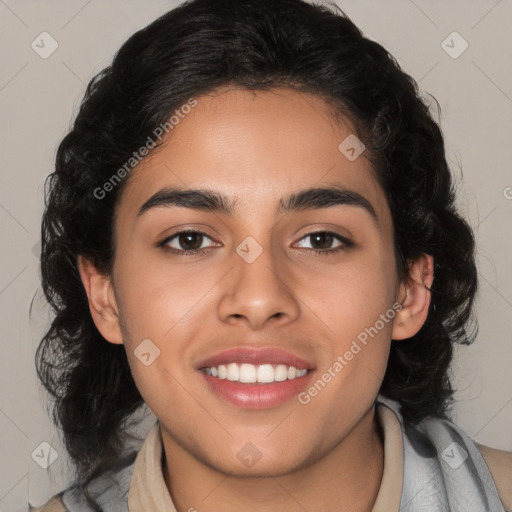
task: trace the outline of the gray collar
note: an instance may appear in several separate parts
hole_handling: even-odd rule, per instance
[[[402,431],[404,460],[403,473],[403,485],[400,512],[506,512],[502,504],[495,484],[484,458],[470,437],[458,426],[448,420],[430,417],[423,420],[414,426],[403,422],[399,403],[379,395],[377,402],[389,407],[396,415],[401,425]]]

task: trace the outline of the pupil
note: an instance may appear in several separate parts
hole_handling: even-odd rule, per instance
[[[179,242],[182,248],[186,250],[195,250],[201,247],[202,239],[202,235],[195,233],[187,233],[179,235]]]
[[[333,237],[332,235],[324,233],[325,234],[316,234],[312,236],[312,244],[314,248],[321,249],[328,249],[332,245]]]

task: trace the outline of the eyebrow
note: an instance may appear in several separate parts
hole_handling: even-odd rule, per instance
[[[141,216],[150,209],[161,207],[170,207],[175,206],[229,215],[233,215],[236,210],[237,201],[215,191],[204,189],[163,188],[152,195],[140,208],[137,217]],[[377,222],[377,215],[371,203],[363,196],[357,192],[335,185],[324,187],[306,189],[292,194],[281,200],[275,212],[279,214],[312,209],[322,209],[337,206],[351,206],[361,208],[367,211]]]

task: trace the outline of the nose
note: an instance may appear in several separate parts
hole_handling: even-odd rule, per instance
[[[238,323],[247,323],[251,329],[258,330],[270,324],[274,326],[283,325],[297,319],[300,314],[299,304],[293,292],[293,283],[290,283],[289,273],[283,273],[283,265],[277,266],[270,250],[265,250],[253,263],[248,263],[236,254],[234,255],[235,267],[230,273],[230,277],[225,284],[226,288],[219,303],[218,312],[220,319],[224,322],[234,325]]]

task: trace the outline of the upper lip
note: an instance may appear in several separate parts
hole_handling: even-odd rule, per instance
[[[314,364],[303,358],[279,348],[269,347],[265,348],[239,347],[235,347],[218,353],[200,362],[197,368],[216,367],[230,363],[247,363],[255,365],[268,364],[283,364],[289,366],[293,366],[298,369],[314,369]]]

